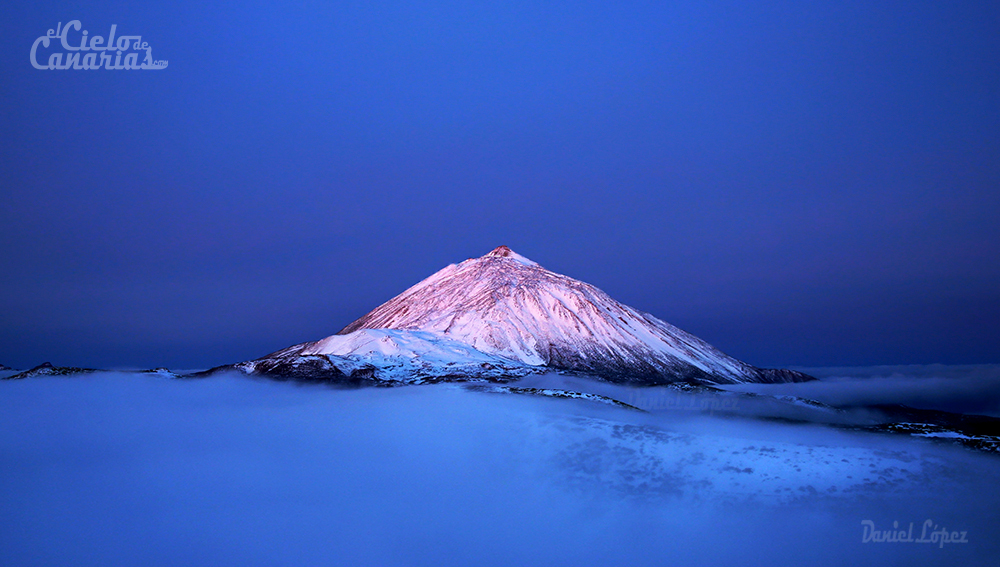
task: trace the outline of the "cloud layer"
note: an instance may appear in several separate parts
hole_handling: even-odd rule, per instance
[[[387,389],[345,390],[226,377],[189,381],[106,373],[78,378],[42,378],[0,383],[0,490],[0,548],[6,565],[129,564],[162,565],[195,564],[236,565],[312,564],[392,565],[699,565],[742,562],[831,564],[938,563],[987,564],[1000,552],[995,493],[997,458],[915,439],[874,436],[666,409],[648,414],[581,401],[471,392],[452,385]],[[861,543],[863,519],[882,529],[929,519],[949,529],[967,530],[970,543],[945,546]]]

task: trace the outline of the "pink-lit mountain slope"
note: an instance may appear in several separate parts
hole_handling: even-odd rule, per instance
[[[548,270],[502,245],[484,256],[446,267],[355,321],[335,335],[318,341],[293,346],[260,359],[234,366],[245,372],[337,381],[367,379],[404,383],[451,380],[480,380],[503,381],[550,369],[588,374],[619,383],[662,384],[681,381],[709,383],[783,382],[811,380],[806,374],[788,370],[761,369],[732,358],[702,340],[644,312],[619,303],[594,286]]]

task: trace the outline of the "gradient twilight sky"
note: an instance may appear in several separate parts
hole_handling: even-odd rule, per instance
[[[1000,362],[1000,4],[985,2],[523,2],[297,2],[281,7],[252,1],[235,8],[188,1],[126,3],[43,1],[10,4],[0,24],[0,203],[0,363],[23,368],[40,363],[110,367],[205,367],[254,358],[291,344],[325,337],[434,271],[503,244],[553,270],[592,283],[616,298],[702,337],[729,354],[761,366]],[[28,54],[36,37],[74,18],[92,35],[139,34],[169,66],[159,71],[47,71],[32,69]]]

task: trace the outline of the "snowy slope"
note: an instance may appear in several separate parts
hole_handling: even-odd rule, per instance
[[[444,268],[341,330],[341,335],[364,329],[394,329],[432,332],[466,344],[478,350],[528,364],[586,372],[621,382],[664,383],[680,380],[699,380],[717,383],[792,381],[809,378],[790,371],[763,371],[726,355],[702,340],[648,314],[619,303],[594,286],[545,269],[503,245],[484,256]]]
[[[364,329],[345,335],[335,335],[322,340],[304,345],[300,355],[333,355],[329,358],[343,371],[348,374],[357,369],[369,366],[379,369],[384,379],[405,380],[413,374],[428,377],[441,377],[449,375],[467,375],[504,377],[522,376],[534,371],[521,363],[479,351],[466,344],[429,332],[385,329]]]
[[[345,335],[335,335],[319,341],[293,346],[258,360],[235,365],[236,369],[250,373],[277,374],[303,378],[327,378],[339,381],[351,379],[390,383],[411,384],[442,381],[473,380],[505,381],[522,377],[537,370],[520,362],[481,352],[465,344],[434,333],[419,331],[383,329],[364,329]]]

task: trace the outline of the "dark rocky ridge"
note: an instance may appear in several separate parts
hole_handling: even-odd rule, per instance
[[[5,380],[17,380],[31,377],[42,376],[67,376],[93,373],[98,371],[96,369],[73,367],[64,367],[54,366],[48,361],[29,370],[6,377]]]

